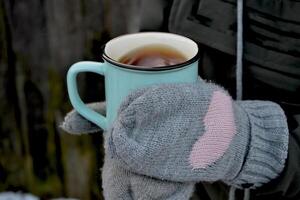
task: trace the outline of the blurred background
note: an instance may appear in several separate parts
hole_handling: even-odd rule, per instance
[[[65,114],[72,109],[67,95],[66,84],[66,72],[73,63],[83,60],[101,61],[101,45],[113,37],[126,33],[139,31],[138,7],[141,1],[135,0],[0,0],[0,144],[0,192],[7,191],[21,191],[31,193],[43,199],[48,199],[60,197],[69,197],[87,200],[92,199],[103,199],[101,192],[101,174],[100,169],[103,163],[102,134],[75,136],[70,135],[62,131],[59,127]],[[82,98],[85,102],[100,101],[105,99],[103,81],[101,76],[90,74],[81,74],[78,79]]]

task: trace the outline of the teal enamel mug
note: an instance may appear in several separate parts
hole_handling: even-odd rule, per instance
[[[116,117],[119,106],[129,93],[137,89],[156,84],[167,83],[189,83],[196,82],[198,77],[198,46],[194,41],[186,37],[170,33],[152,32],[143,32],[141,33],[129,34],[117,37],[106,43],[102,55],[104,62],[98,62],[84,61],[73,64],[70,68],[67,74],[67,84],[69,97],[74,109],[84,117],[99,126],[104,130],[108,129]],[[127,53],[135,49],[151,44],[167,45],[180,52],[188,59],[184,62],[179,64],[159,67],[142,67],[120,63],[118,60]],[[105,80],[106,111],[106,115],[104,116],[92,110],[85,105],[78,94],[77,83],[76,78],[78,74],[84,72],[92,72],[104,76]]]

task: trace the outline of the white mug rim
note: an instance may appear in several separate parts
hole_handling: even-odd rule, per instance
[[[182,68],[195,62],[199,59],[199,48],[197,43],[193,40],[187,37],[180,35],[172,33],[160,32],[140,32],[138,33],[132,33],[119,36],[112,39],[107,42],[102,48],[103,49],[102,58],[106,61],[116,66],[128,69],[146,71],[158,71]],[[196,50],[192,56],[186,61],[182,63],[177,64],[158,67],[147,67],[143,66],[143,67],[132,65],[121,63],[109,56],[107,52],[107,47],[118,40],[123,39],[127,37],[133,37],[143,35],[160,35],[176,37],[180,38],[192,43],[196,48]]]

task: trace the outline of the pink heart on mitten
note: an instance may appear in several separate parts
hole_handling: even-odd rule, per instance
[[[190,163],[194,169],[201,168],[205,168],[212,164],[220,158],[225,153],[229,146],[233,138],[236,133],[236,129],[233,111],[231,97],[221,91],[215,91],[212,96],[212,98],[206,114],[203,121],[205,127],[205,131],[194,144],[191,152],[189,157]]]

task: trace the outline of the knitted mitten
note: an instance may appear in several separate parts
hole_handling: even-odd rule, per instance
[[[63,122],[60,127],[67,132],[73,134],[78,135],[83,134],[94,133],[102,131],[102,129],[96,125],[82,117],[76,110],[73,110],[66,114],[66,115]],[[88,107],[99,113],[103,115],[105,115],[106,111],[106,106],[105,102],[96,102],[98,103],[93,103],[87,104]]]
[[[103,193],[106,200],[143,200],[150,200],[154,199],[169,200],[188,200],[192,195],[194,188],[194,183],[192,182],[185,183],[179,182],[174,182],[161,180],[141,175],[135,174],[129,170],[125,169],[116,163],[115,160],[106,155],[104,164],[102,172],[102,181]]]
[[[267,101],[234,101],[225,90],[211,83],[200,82],[195,84],[170,84],[154,86],[136,91],[128,96],[119,109],[118,117],[110,131],[107,140],[108,151],[111,157],[123,167],[135,173],[170,181],[183,182],[216,181],[220,180],[230,185],[240,188],[253,188],[258,187],[276,177],[282,170],[287,156],[288,140],[288,130],[285,116],[281,108],[277,104]]]
[[[165,181],[151,178],[146,176],[135,174],[129,170],[125,169],[116,163],[115,160],[106,155],[102,172],[102,180],[103,194],[106,200],[116,200],[120,199],[125,200],[134,200],[139,199],[148,200],[152,199],[175,200],[188,200],[192,194],[194,187],[194,182],[185,183]],[[99,127],[90,122],[77,113],[77,111],[73,110],[67,114],[61,128],[70,133],[75,134],[79,134],[92,133],[102,131]],[[92,104],[88,104],[89,107],[98,112],[105,114],[105,103],[94,103]],[[104,151],[108,151],[106,147]]]

